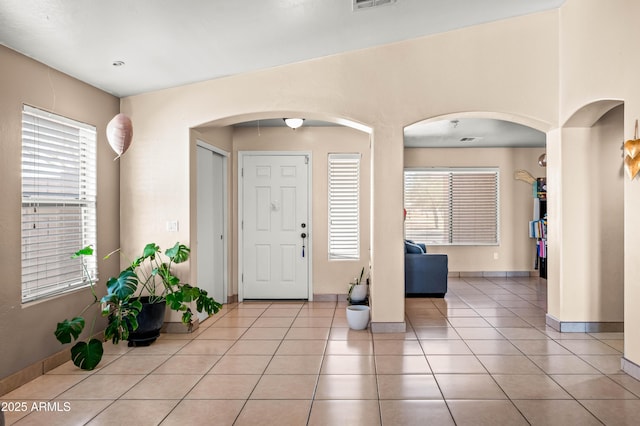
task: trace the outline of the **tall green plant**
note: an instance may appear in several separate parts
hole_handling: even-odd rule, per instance
[[[115,344],[122,340],[127,340],[130,332],[138,328],[137,317],[142,308],[142,303],[136,298],[142,294],[149,294],[151,304],[165,300],[169,308],[182,313],[182,323],[191,324],[193,313],[188,304],[195,302],[196,310],[211,315],[218,312],[222,305],[209,296],[205,290],[180,281],[171,271],[172,265],[184,262],[189,258],[190,250],[187,246],[177,243],[162,255],[160,247],[153,242],[145,246],[142,255],[138,257],[116,277],[109,278],[106,284],[107,294],[99,299],[97,295],[94,282],[83,261],[83,267],[89,280],[93,300],[84,308],[80,314],[70,320],[66,319],[58,324],[54,333],[58,341],[63,344],[78,340],[85,327],[84,314],[94,305],[101,304],[101,315],[108,318],[108,325],[104,332],[104,341],[110,340]],[[103,353],[103,341],[94,338],[94,328],[98,313],[93,318],[88,341],[78,341],[71,349],[71,356],[75,365],[82,369],[93,370],[101,361]],[[75,253],[71,258],[79,258],[93,255],[93,248],[88,246]]]

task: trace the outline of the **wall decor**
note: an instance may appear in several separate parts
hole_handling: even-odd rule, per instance
[[[634,139],[624,142],[624,154],[625,152],[624,165],[625,169],[630,178],[630,179],[634,179],[640,170],[640,139],[638,139],[638,119],[635,123]]]

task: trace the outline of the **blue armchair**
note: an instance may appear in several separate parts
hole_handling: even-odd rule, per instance
[[[426,246],[423,244],[416,244],[411,241],[405,241],[405,292],[406,296],[413,296],[444,297],[447,291],[448,263],[448,258],[446,254],[436,254],[426,253]]]

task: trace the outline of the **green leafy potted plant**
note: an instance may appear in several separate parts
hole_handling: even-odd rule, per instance
[[[116,277],[109,278],[106,282],[107,294],[99,299],[96,292],[95,283],[88,272],[84,261],[83,266],[89,279],[93,299],[79,315],[70,320],[66,319],[58,324],[55,333],[56,338],[63,344],[77,340],[85,327],[84,313],[94,305],[101,304],[101,314],[108,318],[108,325],[104,332],[104,341],[111,340],[115,345],[122,340],[130,340],[146,318],[147,306],[152,305],[150,309],[160,311],[160,327],[164,318],[164,308],[157,309],[158,306],[167,305],[171,309],[182,313],[182,322],[188,325],[192,323],[193,314],[189,303],[195,303],[197,312],[206,312],[210,315],[218,312],[222,305],[207,295],[206,291],[181,281],[172,271],[172,265],[184,262],[189,258],[190,250],[187,246],[177,243],[162,254],[160,247],[153,242],[145,246],[142,255],[138,257]],[[86,370],[93,370],[101,360],[103,352],[103,341],[93,337],[97,313],[93,320],[88,341],[78,341],[71,349],[71,356],[75,365]],[[154,341],[160,331],[152,328],[151,330],[145,330],[139,339],[144,345]],[[77,258],[93,255],[93,247],[86,247],[76,252],[72,257]]]

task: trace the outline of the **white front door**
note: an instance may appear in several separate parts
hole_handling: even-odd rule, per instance
[[[204,290],[219,303],[226,303],[226,237],[225,212],[227,204],[225,187],[226,161],[225,157],[203,146],[197,146],[197,153],[197,285]],[[206,313],[198,315],[201,320],[207,317]]]
[[[308,155],[251,155],[245,154],[242,158],[242,203],[241,222],[242,244],[242,261],[241,282],[243,299],[309,299],[309,271],[308,170]]]

